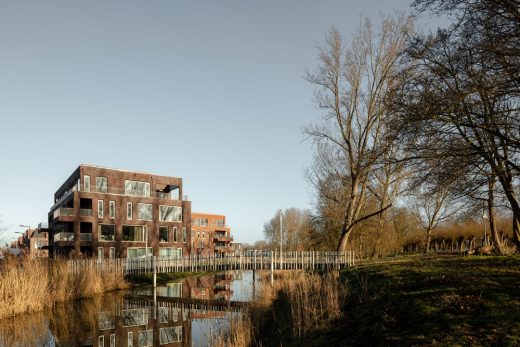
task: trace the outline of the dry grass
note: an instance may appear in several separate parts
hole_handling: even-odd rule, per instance
[[[62,302],[90,297],[110,291],[127,287],[127,284],[122,274],[117,273],[99,272],[93,267],[86,267],[75,273],[69,270],[65,261],[56,261],[51,263],[47,260],[20,260],[15,258],[4,261],[0,270],[0,299],[0,319],[24,313],[40,311],[53,305],[57,302]]]
[[[347,292],[346,285],[341,283],[337,272],[321,274],[299,271],[291,272],[278,272],[275,277],[275,281],[272,285],[267,275],[263,279],[260,294],[254,299],[246,312],[242,315],[231,319],[229,332],[223,335],[215,336],[210,336],[210,346],[232,346],[239,347],[255,345],[268,345],[273,343],[273,339],[284,338],[284,336],[273,337],[273,327],[290,326],[290,336],[285,336],[285,338],[296,339],[304,338],[306,334],[312,331],[328,327],[332,321],[341,316],[341,306]]]

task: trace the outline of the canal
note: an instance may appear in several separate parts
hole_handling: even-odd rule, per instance
[[[130,290],[112,293],[84,300],[59,304],[51,310],[14,317],[0,321],[0,347],[31,346],[67,347],[72,346],[112,347],[119,346],[139,347],[150,346],[207,346],[211,335],[226,332],[232,317],[240,314],[245,305],[254,297],[260,276],[254,276],[252,271],[227,271],[195,277],[191,277],[159,286],[155,290],[150,287],[141,287]]]

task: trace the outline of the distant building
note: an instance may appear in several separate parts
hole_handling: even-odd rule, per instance
[[[99,258],[136,257],[147,255],[178,257],[191,254],[191,203],[183,194],[182,179],[151,174],[82,164],[70,176],[54,194],[54,204],[49,211],[49,250],[55,256],[59,255],[80,254]]]
[[[39,223],[38,228],[32,229],[27,229],[23,234],[18,240],[18,246],[17,248],[21,249],[23,254],[32,258],[44,257],[48,257],[48,239],[49,229],[47,223]]]
[[[230,227],[226,225],[226,217],[223,215],[203,213],[192,212],[191,235],[192,245],[191,243],[192,254],[195,254],[205,256],[216,254],[220,255],[231,252],[231,243],[234,239],[231,235]]]

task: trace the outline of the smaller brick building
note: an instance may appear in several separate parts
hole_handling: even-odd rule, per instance
[[[191,245],[192,253],[190,254],[205,256],[216,254],[224,254],[232,251],[231,244],[233,240],[230,229],[226,224],[226,217],[223,215],[203,213],[193,212],[191,216]]]

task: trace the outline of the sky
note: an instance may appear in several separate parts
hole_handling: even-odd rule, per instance
[[[225,214],[236,242],[252,242],[263,238],[263,225],[281,207],[313,208],[314,192],[303,175],[312,160],[312,144],[302,133],[303,127],[319,120],[321,115],[313,101],[313,88],[302,76],[317,66],[317,47],[333,24],[346,37],[352,37],[362,15],[377,20],[379,15],[409,10],[409,0],[319,1],[298,0],[290,1],[50,1],[0,0],[0,215],[5,229],[3,241],[11,241],[22,229],[19,224],[34,226],[46,220],[53,201],[53,194],[78,165],[84,163],[183,178],[183,191],[192,202],[192,211]],[[429,18],[421,21],[428,27]]]

